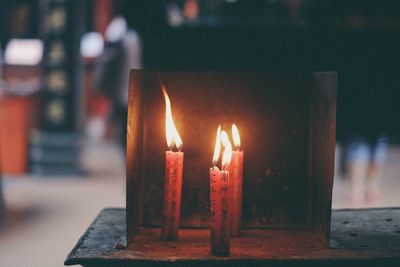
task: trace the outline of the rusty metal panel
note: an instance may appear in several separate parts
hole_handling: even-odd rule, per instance
[[[330,222],[334,171],[334,161],[336,138],[336,99],[337,73],[333,72],[324,72],[315,74],[315,87],[313,87],[311,111],[311,124],[309,140],[310,150],[309,164],[310,170],[309,176],[310,178],[310,210],[312,218],[312,224],[315,232],[325,244],[329,243]]]
[[[126,190],[126,205],[127,209],[126,224],[129,225],[127,232],[128,238],[138,233],[142,223],[143,199],[144,190],[143,171],[143,108],[142,104],[144,99],[142,90],[134,90],[134,82],[140,85],[145,77],[134,77],[135,73],[131,71],[130,78],[130,88],[128,104],[129,106],[129,111],[127,121],[128,126],[127,131],[126,168],[127,181]]]

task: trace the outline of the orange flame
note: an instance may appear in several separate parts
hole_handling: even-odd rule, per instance
[[[227,132],[224,130],[222,130],[221,133],[221,142],[224,147],[226,147],[230,141],[229,142],[229,138]]]
[[[212,166],[216,166],[219,158],[221,147],[221,126],[219,126],[217,130],[216,140],[214,152],[212,162]]]
[[[161,84],[161,88],[164,96],[166,107],[166,137],[167,145],[170,150],[175,146],[179,151],[182,149],[183,143],[181,138],[175,126],[172,116],[171,105],[170,100],[165,87],[164,84]]]
[[[221,136],[221,141],[225,149],[224,150],[223,156],[222,158],[222,162],[221,166],[223,170],[227,169],[229,166],[231,161],[232,151],[232,146],[230,140],[229,142],[228,134],[224,131],[222,131]]]
[[[236,149],[240,149],[241,143],[240,136],[237,128],[235,124],[232,124],[232,136],[234,145]]]

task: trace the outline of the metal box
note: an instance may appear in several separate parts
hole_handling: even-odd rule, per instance
[[[215,140],[215,131],[220,123],[228,125],[233,122],[239,126],[245,156],[243,182],[243,235],[231,244],[231,257],[262,257],[266,243],[270,247],[276,243],[277,249],[285,244],[301,249],[305,245],[328,247],[329,241],[334,163],[336,116],[336,72],[281,73],[230,71],[156,71],[132,70],[130,74],[129,101],[127,136],[127,232],[128,248],[145,247],[148,253],[142,257],[157,258],[157,253],[163,251],[166,242],[159,241],[159,231],[162,213],[165,154],[166,147],[164,123],[165,113],[164,99],[160,87],[160,80],[165,84],[171,99],[174,120],[183,140],[183,150],[185,154],[182,194],[181,223],[181,240],[174,243],[177,248],[170,252],[173,257],[200,256],[208,251],[209,201],[209,172]],[[179,249],[180,244],[195,249]],[[243,250],[251,254],[243,255]]]

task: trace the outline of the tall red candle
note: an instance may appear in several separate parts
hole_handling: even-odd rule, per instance
[[[161,85],[165,100],[166,106],[166,134],[167,144],[169,151],[166,151],[165,172],[164,197],[163,210],[163,217],[161,233],[161,239],[167,241],[178,240],[178,232],[180,221],[181,194],[182,188],[183,167],[184,153],[181,151],[183,144],[173,121],[170,101],[164,85]],[[175,148],[177,151],[171,151]]]
[[[216,166],[219,158],[221,143],[221,132],[219,126],[217,133],[217,138],[214,153],[212,166],[210,170],[210,210],[211,240],[210,238],[211,246],[211,251],[213,255],[220,256],[228,256],[230,249],[230,233],[229,188],[229,172],[227,169],[230,162],[232,149],[229,140],[224,141],[225,149],[222,160],[222,171]]]
[[[230,177],[231,201],[230,199],[231,207],[231,236],[239,236],[241,227],[242,207],[243,181],[243,151],[240,151],[241,142],[240,141],[240,137],[237,128],[234,123],[232,126],[232,134],[233,142],[235,150],[232,153],[232,157],[231,162],[229,168]]]

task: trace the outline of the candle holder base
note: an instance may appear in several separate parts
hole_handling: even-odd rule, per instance
[[[128,247],[126,240],[126,209],[120,209],[112,208],[103,210],[79,241],[65,261],[65,265],[79,264],[85,266],[211,266],[275,266],[281,264],[289,266],[373,266],[379,263],[379,266],[398,266],[400,262],[400,208],[384,209],[344,210],[332,211],[331,248],[327,248],[312,231],[297,229],[243,230],[241,237],[231,238],[231,251],[229,257],[219,257],[211,255],[209,239],[211,232],[207,229],[180,229],[180,241],[165,242],[160,240],[160,228],[143,228],[137,236],[133,238]]]

